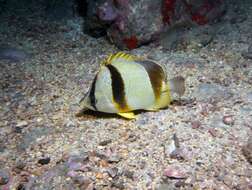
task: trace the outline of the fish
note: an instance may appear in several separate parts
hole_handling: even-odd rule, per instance
[[[92,82],[91,86],[85,96],[80,101],[80,106],[83,111],[88,110],[117,114],[127,119],[135,119],[136,117],[134,113],[135,110],[158,111],[158,110],[169,106],[174,97],[183,95],[185,91],[185,80],[182,76],[178,76],[168,81],[164,67],[152,60],[132,55],[122,52],[117,52],[119,53],[112,54],[102,61],[99,69]]]

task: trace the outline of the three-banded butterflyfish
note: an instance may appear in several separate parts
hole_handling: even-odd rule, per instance
[[[174,94],[182,96],[185,90],[184,79],[183,77],[176,77],[170,80],[167,79],[166,73],[163,67],[154,61],[131,55],[121,52],[109,56],[103,61],[98,72],[95,77],[89,90],[85,97],[81,99],[80,103],[83,110],[88,109],[95,111],[118,114],[123,117],[130,119],[136,118],[133,112],[135,110],[141,110],[156,111],[169,105],[173,99]]]

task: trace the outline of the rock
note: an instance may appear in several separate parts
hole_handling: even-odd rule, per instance
[[[85,172],[90,170],[90,166],[88,165],[82,164],[84,163],[76,162],[72,162],[68,163],[69,170],[77,171],[81,171]]]
[[[210,136],[217,137],[218,135],[218,131],[214,128],[210,128],[209,130],[208,128],[208,132],[212,135]]]
[[[187,49],[198,50],[207,45],[213,40],[215,33],[214,26],[208,27],[198,26],[200,27],[193,27],[192,23],[183,23],[185,24],[181,24],[178,26],[174,26],[168,31],[161,35],[161,39],[160,43],[165,50],[180,50]],[[192,28],[189,31],[188,28]]]
[[[110,139],[107,140],[102,141],[98,144],[101,146],[105,146],[113,141]]]
[[[242,150],[243,154],[248,161],[248,162],[252,164],[252,136],[250,136],[246,145],[243,146]]]
[[[130,179],[134,179],[134,172],[129,170],[126,170],[123,172],[124,176],[125,176]]]
[[[8,60],[9,60],[13,62],[19,62],[23,61],[29,57],[29,55],[24,51],[16,48],[8,47],[0,47],[0,61],[1,59]]]
[[[216,101],[221,101],[221,100],[230,98],[232,95],[231,91],[227,88],[223,86],[217,85],[219,84],[213,84],[203,83],[199,85],[197,89],[194,93],[194,97],[199,101],[205,102],[209,101],[213,99]]]
[[[8,183],[9,181],[9,176],[8,172],[4,170],[0,170],[0,185],[4,185]]]
[[[203,25],[215,20],[217,18],[221,17],[225,9],[225,4],[223,0],[215,0],[211,1],[207,0],[184,1],[180,0],[175,1],[157,0],[156,1],[150,0],[140,0],[136,1],[132,0],[118,0],[114,1],[110,0],[87,0],[87,15],[86,30],[94,36],[105,34],[107,35],[111,42],[115,43],[120,49],[134,49],[140,46],[151,42],[161,38],[161,34],[170,31],[175,26],[185,22],[185,25]],[[165,40],[172,45],[176,44],[179,30],[176,30],[172,38],[172,44],[169,40]],[[207,41],[203,44],[207,44],[212,39],[208,36],[204,36],[202,41]]]
[[[186,155],[184,149],[182,148],[178,148],[176,149],[170,153],[170,157],[173,159],[181,160],[185,160],[186,159]]]
[[[23,120],[24,121],[18,121],[16,125],[16,127],[24,127],[28,125],[28,122]]]
[[[118,172],[118,168],[114,167],[115,168],[111,168],[107,170],[108,174],[113,178],[117,176]]]
[[[64,189],[73,189],[69,187],[74,187],[74,185],[72,181],[69,181],[65,179],[65,177],[68,171],[66,165],[66,164],[62,163],[64,164],[59,164],[51,168],[40,176],[32,178],[25,184],[25,189],[35,189],[39,190],[50,189],[53,187],[51,186],[57,187],[61,187]]]
[[[233,125],[234,123],[234,121],[233,116],[229,115],[225,116],[223,118],[223,123],[227,125]]]
[[[67,176],[71,177],[71,178],[75,179],[81,176],[79,175],[78,171],[71,170],[67,172]]]
[[[23,184],[19,184],[17,188],[17,190],[25,190],[25,185]]]
[[[15,133],[22,133],[22,128],[20,127],[15,127],[14,130]]]
[[[100,5],[106,1],[104,0],[97,0],[95,1],[90,0],[86,1],[87,12],[86,13],[86,19],[84,25],[84,31],[88,34],[94,37],[100,37],[106,35],[106,30],[107,30],[109,26],[104,22],[100,20],[97,14],[97,10],[98,10]]]
[[[112,184],[112,188],[113,187],[117,188],[121,190],[125,189],[125,186],[123,181],[121,180],[113,180]]]
[[[83,162],[88,161],[89,157],[89,156],[88,152],[80,152],[77,150],[71,150],[73,151],[70,155],[68,159],[67,163],[74,162]]]
[[[200,128],[202,124],[201,123],[200,121],[192,121],[191,123],[192,129],[196,129]]]
[[[184,149],[180,147],[179,139],[178,138],[176,134],[174,134],[172,138],[172,142],[171,140],[170,144],[164,146],[166,156],[171,158],[180,160],[181,159],[185,159],[185,156]]]
[[[245,59],[252,59],[252,52],[243,52],[242,55]]]
[[[186,174],[185,173],[181,168],[174,166],[168,166],[164,171],[164,176],[171,178],[178,179],[182,179],[187,178]]]
[[[248,59],[252,59],[252,44],[248,47],[248,51],[247,52],[243,52],[242,55],[244,58]]]
[[[16,163],[15,168],[19,170],[25,169],[24,168],[26,165],[27,164],[23,161],[18,160]]]
[[[64,125],[64,127],[69,128],[75,128],[76,126],[76,125],[73,121],[67,120]]]
[[[179,181],[175,183],[175,187],[180,188],[186,186],[186,184],[184,180],[179,180]]]
[[[73,171],[81,171],[85,172],[90,170],[90,165],[88,163],[89,160],[88,153],[84,152],[86,153],[82,153],[79,155],[73,155],[69,157],[66,163],[66,164],[68,168],[68,170]]]
[[[115,163],[120,162],[121,158],[120,156],[116,154],[113,154],[109,157],[108,157],[107,161],[110,163]]]
[[[22,133],[23,136],[21,141],[20,142],[19,146],[18,144],[18,149],[21,151],[23,151],[32,145],[32,144],[36,143],[36,139],[41,137],[45,135],[47,135],[52,132],[52,128],[50,128],[46,126],[40,126],[42,127],[37,127],[33,128],[29,131],[26,133]]]
[[[81,166],[82,168],[82,163],[78,162],[69,162],[68,165],[70,170],[75,170],[73,171],[80,170]]]
[[[86,189],[92,182],[92,181],[89,177],[83,176],[79,176],[74,178],[75,183],[77,183],[84,189]]]
[[[46,157],[46,158],[39,159],[38,162],[39,164],[44,165],[49,164],[50,160],[50,157]]]
[[[95,176],[97,178],[95,179],[100,179],[100,180],[104,178],[104,174],[100,172],[97,172]]]

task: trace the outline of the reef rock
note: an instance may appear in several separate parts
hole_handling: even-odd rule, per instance
[[[107,35],[111,42],[115,43],[120,49],[133,49],[137,47],[159,39],[162,33],[166,32],[176,25],[182,23],[186,25],[203,25],[220,18],[225,11],[225,5],[224,0],[137,0],[139,1],[131,0],[87,0],[87,17],[85,29],[88,33],[95,36]]]

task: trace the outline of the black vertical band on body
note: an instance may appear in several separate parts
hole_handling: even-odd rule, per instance
[[[95,89],[97,79],[97,75],[96,75],[92,83],[92,84],[89,97],[90,99],[90,103],[92,107],[96,110],[97,110],[96,104]]]
[[[156,99],[160,98],[162,88],[162,84],[165,79],[165,74],[162,67],[154,62],[147,60],[139,60],[135,62],[143,66],[148,74],[155,96]]]
[[[128,107],[125,95],[125,87],[123,79],[121,75],[117,69],[112,65],[109,64],[105,66],[109,69],[111,75],[112,87],[112,92],[114,101],[120,106],[120,109],[125,110],[129,109],[128,108]]]

